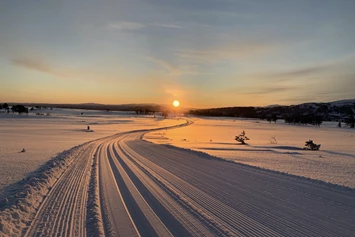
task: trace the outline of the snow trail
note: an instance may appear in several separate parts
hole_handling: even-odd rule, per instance
[[[150,143],[142,140],[142,135],[153,130],[141,130],[121,133],[84,144],[74,158],[52,186],[37,211],[36,215],[23,232],[25,236],[353,236],[355,232],[355,201],[354,192],[339,187],[335,189],[330,185],[247,166],[216,159],[206,154]],[[189,125],[188,123],[167,128],[171,129]]]
[[[85,226],[87,191],[89,179],[88,175],[90,164],[90,160],[95,150],[94,144],[83,147],[81,153],[80,153],[51,189],[36,215],[25,236],[85,236]]]

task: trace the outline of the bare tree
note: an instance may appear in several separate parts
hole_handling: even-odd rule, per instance
[[[303,149],[312,150],[319,150],[321,145],[322,144],[316,144],[312,141],[314,140],[309,140],[305,142],[305,148]]]
[[[244,141],[251,140],[245,135],[245,131],[243,130],[240,135],[236,136],[235,139],[237,141],[241,143],[242,144],[246,144],[246,142]]]

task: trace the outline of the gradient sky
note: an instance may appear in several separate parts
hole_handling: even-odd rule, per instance
[[[305,102],[325,102],[355,97],[355,0],[349,0],[115,0],[25,0],[1,0],[0,8],[0,102],[97,103],[115,104],[130,103],[151,103],[168,104],[177,98],[184,107],[207,107],[284,104],[293,104]]]

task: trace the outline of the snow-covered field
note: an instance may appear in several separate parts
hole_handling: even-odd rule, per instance
[[[59,153],[78,145],[95,139],[115,134],[120,132],[158,127],[176,123],[179,121],[174,120],[165,120],[161,117],[145,116],[137,116],[133,113],[96,111],[63,109],[41,109],[27,115],[16,115],[0,113],[0,200],[4,192],[4,187],[22,179]],[[37,112],[44,114],[43,116],[38,116],[34,114]],[[87,131],[87,126],[90,126],[91,131]],[[48,112],[51,116],[45,116]],[[23,148],[27,152],[21,152]]]
[[[299,125],[291,125],[278,121],[276,124],[258,120],[244,120],[229,118],[199,118],[193,117],[194,124],[183,128],[166,131],[159,131],[146,134],[144,138],[149,141],[159,144],[168,144],[183,148],[191,149],[207,153],[211,155],[241,163],[282,172],[355,188],[355,130],[346,128],[338,128],[337,123],[331,122],[325,122],[319,127]],[[320,151],[315,151],[303,150],[305,141],[311,139],[316,143],[321,145]],[[240,145],[233,139],[244,130],[250,139],[247,145]]]
[[[336,167],[332,179],[351,184],[354,167],[353,146],[351,142],[353,131],[345,129],[336,130],[331,123],[324,128],[298,127],[282,124],[268,124],[253,120],[245,121],[236,121],[225,119],[203,119],[199,118],[171,119],[150,116],[142,117],[129,114],[88,111],[59,110],[47,117],[4,115],[0,118],[1,143],[0,178],[9,177],[1,189],[0,204],[0,237],[7,236],[175,236],[353,236],[355,232],[355,189],[334,185],[254,167],[258,166],[274,170],[298,168],[300,175],[315,178],[321,173],[316,168],[330,172],[331,167]],[[301,149],[305,139],[314,139],[316,143],[321,143],[324,150],[310,152]],[[249,145],[236,145],[233,138],[243,128],[250,138]],[[183,148],[144,141],[142,137],[158,143],[178,145]],[[276,137],[277,144],[269,144],[270,136]],[[233,162],[226,162],[223,158],[253,165],[252,166]],[[336,137],[334,142],[326,136]],[[93,132],[85,131],[88,125]],[[336,174],[343,168],[343,175]],[[206,153],[223,157],[217,158]],[[24,147],[27,152],[20,152]]]

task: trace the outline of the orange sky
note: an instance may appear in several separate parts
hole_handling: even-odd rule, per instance
[[[343,0],[324,0],[318,6],[313,0],[291,1],[286,4],[280,0],[269,2],[263,0],[231,1],[198,0],[194,2],[183,0],[177,3],[162,1],[124,0],[107,2],[59,1],[36,4],[30,1],[13,0],[2,4],[0,11],[0,102],[79,103],[100,103],[109,104],[142,103],[170,104],[175,99],[180,100],[182,105],[188,107],[257,106],[276,104],[293,104],[305,102],[325,102],[355,97],[355,14],[355,2]]]

